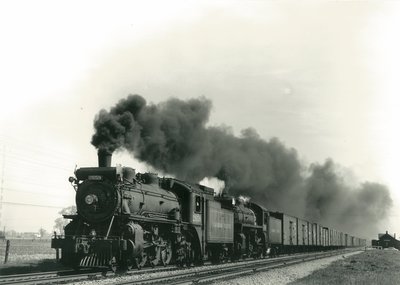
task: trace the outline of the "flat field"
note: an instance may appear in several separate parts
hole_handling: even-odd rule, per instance
[[[10,239],[10,246],[8,263],[14,263],[27,262],[32,260],[55,259],[55,249],[51,249],[51,241],[48,239]],[[3,263],[4,262],[6,247],[6,240],[0,240],[0,262]]]
[[[0,240],[0,276],[11,274],[21,274],[35,272],[39,272],[51,270],[60,270],[64,269],[60,263],[56,262],[56,258],[55,249],[51,249],[51,241],[48,239],[10,239],[10,251],[7,264],[4,264],[6,241]]]
[[[289,284],[295,285],[314,284],[332,284],[336,285],[347,284],[396,284],[400,284],[400,251],[394,250],[378,250],[368,250],[362,253],[340,260],[334,262],[327,267],[316,271],[309,275],[301,279],[297,280]]]

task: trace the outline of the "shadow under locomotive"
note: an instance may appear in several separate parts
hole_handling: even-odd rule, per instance
[[[111,167],[111,154],[103,150],[99,150],[99,167],[89,167],[77,169],[70,181],[76,190],[77,215],[64,215],[64,218],[71,220],[65,228],[65,237],[55,236],[52,240],[52,247],[61,249],[61,264],[74,268],[88,267],[122,269],[140,268],[146,265],[167,265],[173,262],[179,266],[201,264],[205,259],[216,263],[248,257],[258,258],[285,252],[303,251],[339,248],[349,246],[362,246],[365,241],[322,226],[280,213],[273,213],[254,203],[245,204],[228,196],[215,197],[213,189],[202,185],[189,183],[171,178],[160,178],[151,173],[136,174],[134,169],[127,167]]]

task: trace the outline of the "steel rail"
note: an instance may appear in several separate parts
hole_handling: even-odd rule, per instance
[[[0,285],[11,284],[47,284],[61,282],[63,283],[72,282],[84,281],[102,278],[111,278],[117,276],[121,276],[121,273],[106,272],[97,270],[83,270],[79,272],[75,271],[67,270],[69,271],[61,271],[43,272],[23,274],[8,275],[0,277]],[[160,271],[166,271],[176,269],[176,266],[170,266],[168,267],[148,268],[140,270],[131,270],[127,272],[122,273],[122,275],[139,275],[153,273]]]
[[[313,252],[311,253],[303,253],[272,258],[262,259],[243,260],[232,263],[217,264],[210,272],[210,269],[204,269],[200,266],[187,268],[179,269],[174,265],[170,265],[166,267],[145,268],[140,270],[135,269],[122,273],[104,272],[97,270],[86,270],[84,269],[79,272],[69,270],[63,271],[54,271],[33,273],[23,274],[7,275],[0,277],[0,285],[11,284],[45,284],[61,282],[63,283],[93,280],[98,280],[106,278],[121,277],[128,277],[141,276],[146,274],[157,273],[172,271],[177,271],[162,277],[146,277],[139,280],[119,281],[114,284],[152,284],[173,282],[169,284],[182,284],[178,282],[189,282],[198,281],[207,278],[211,278],[210,274],[217,276],[220,274],[228,276],[229,272],[233,274],[245,274],[247,273],[238,273],[246,269],[250,272],[255,272],[266,266],[283,266],[279,264],[289,264],[295,260],[301,262],[310,259],[315,259],[319,256],[329,256],[342,254],[351,251],[346,250],[331,251],[320,253]],[[205,265],[211,265],[208,261]]]
[[[321,258],[347,253],[350,252],[341,250],[339,251],[333,251],[318,253],[308,253],[296,255],[291,255],[278,258],[264,259],[260,259],[252,261],[222,264],[211,269],[207,268],[202,270],[201,267],[192,268],[196,270],[187,269],[179,270],[166,276],[156,277],[149,276],[139,280],[130,279],[118,281],[112,284],[124,285],[131,284],[139,285],[138,284],[187,284],[208,283],[218,279],[231,278],[264,270],[269,270],[275,268],[292,265],[297,263],[309,261]]]

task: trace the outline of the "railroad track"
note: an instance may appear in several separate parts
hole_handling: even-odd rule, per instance
[[[72,271],[53,271],[49,272],[44,272],[23,274],[9,275],[4,276],[0,277],[0,285],[7,284],[47,284],[59,282],[64,281],[77,281],[83,278],[88,279],[90,275],[94,275],[98,273],[92,271],[92,272],[85,271],[77,273]]]
[[[201,267],[178,271],[168,275],[158,276],[151,275],[144,278],[140,278],[134,279],[124,278],[124,280],[113,282],[113,284],[123,285],[132,284],[139,284],[143,285],[152,284],[152,285],[163,284],[184,285],[189,284],[207,284],[219,280],[236,278],[240,276],[246,275],[273,269],[293,265],[299,263],[337,255],[341,255],[345,253],[349,253],[349,251],[337,251],[333,252],[329,252],[305,254],[295,255],[278,258],[257,260],[252,262],[242,262],[230,264],[230,263],[223,267],[219,266],[215,266],[206,268]]]
[[[91,280],[96,280],[108,278],[112,278],[120,275],[120,273],[116,273],[110,272],[105,273],[101,271],[95,270],[82,270],[78,272],[74,271],[57,271],[34,273],[24,274],[8,275],[0,277],[0,285],[16,284],[22,284],[26,285],[33,284],[39,285],[40,284],[47,284],[68,283],[84,281]],[[126,272],[122,275],[126,276],[135,275],[140,275],[154,273],[161,271],[167,271],[176,269],[176,266],[171,266],[167,267],[148,268],[138,271],[137,269]]]
[[[122,277],[112,283],[121,285],[128,284],[182,284],[205,283],[220,279],[237,277],[238,276],[271,269],[325,257],[342,254],[350,251],[346,250],[339,251],[332,251],[320,253],[306,253],[267,259],[248,260],[232,263],[210,266],[205,265],[199,267],[178,269],[173,265],[165,267],[147,268],[140,270],[132,270],[122,274],[110,272],[104,273],[100,271],[86,270],[82,270],[78,273],[75,271],[57,271],[37,273],[10,275],[0,277],[0,285],[11,284],[24,284],[28,285],[33,284],[43,284],[72,283],[91,280],[102,280],[106,278]]]
[[[30,281],[43,279],[47,278],[51,278],[55,276],[57,276],[58,271],[52,271],[50,272],[42,272],[34,273],[22,274],[8,275],[0,277],[0,284],[13,284],[13,282],[15,282],[19,280],[22,281]]]

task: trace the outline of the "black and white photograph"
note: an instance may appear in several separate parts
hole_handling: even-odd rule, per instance
[[[241,0],[97,1],[3,0],[0,6],[0,284],[221,284],[225,285],[280,284],[400,284],[400,92],[400,1],[356,0]]]

